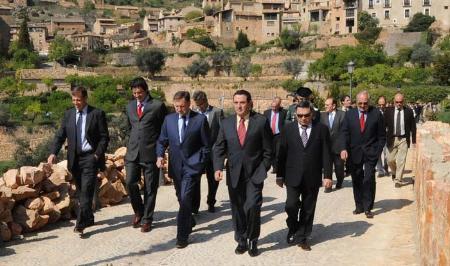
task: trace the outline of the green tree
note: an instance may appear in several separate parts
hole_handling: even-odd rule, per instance
[[[15,50],[13,49],[11,61],[9,62],[9,66],[14,69],[16,70],[21,69],[31,69],[36,68],[36,67],[39,63],[39,55],[34,51],[26,49],[19,49]]]
[[[33,51],[34,49],[33,44],[30,37],[28,29],[28,22],[29,20],[28,15],[26,9],[22,9],[24,10],[20,11],[19,16],[22,20],[20,25],[18,38],[17,45],[17,49],[24,49],[29,51]]]
[[[35,166],[42,162],[46,161],[49,152],[48,148],[52,145],[53,138],[48,138],[39,144],[34,148],[32,148],[29,141],[22,139],[16,139],[17,147],[14,157],[15,160],[18,165],[15,167],[28,166],[30,165]]]
[[[441,85],[448,86],[450,85],[450,51],[448,51],[441,54],[437,55],[435,60],[433,64],[434,66],[433,78]]]
[[[439,43],[438,46],[441,50],[446,51],[450,51],[450,35],[445,36]]]
[[[226,72],[229,77],[232,67],[232,58],[230,54],[226,51],[217,51],[219,52],[215,52],[211,57],[212,65],[215,71],[215,76],[220,76],[221,72]]]
[[[93,2],[89,1],[85,1],[84,3],[83,10],[82,8],[81,13],[85,15],[90,13],[91,12],[95,10],[95,4]]]
[[[9,109],[7,105],[3,103],[0,103],[0,126],[7,126],[9,122],[10,116],[10,114]]]
[[[145,17],[147,13],[145,9],[143,9],[143,8],[139,10],[138,14],[140,18],[144,18]]]
[[[74,52],[72,43],[68,40],[61,36],[56,36],[56,37],[50,45],[49,50],[49,59],[53,61],[57,61],[62,63],[65,67],[66,63],[66,60],[74,55]]]
[[[11,97],[17,94],[17,85],[16,80],[12,77],[6,77],[0,79],[0,92],[3,94],[5,94]]]
[[[368,12],[364,11],[360,13],[358,19],[358,31],[363,31],[369,28],[374,28],[378,27],[379,22],[377,18],[372,17]]]
[[[238,36],[235,42],[235,46],[237,50],[241,50],[245,48],[250,46],[250,42],[246,34],[241,31],[239,31]]]
[[[430,46],[426,44],[418,43],[417,43],[413,45],[413,51],[411,54],[411,62],[415,64],[419,64],[422,67],[424,67],[430,64],[431,64],[433,57],[432,51]]]
[[[184,19],[187,21],[193,20],[199,18],[203,16],[202,12],[198,10],[194,10],[189,12],[185,15]]]
[[[303,63],[300,59],[296,58],[289,58],[283,61],[283,67],[285,71],[293,76],[294,79],[301,71],[302,69]]]
[[[252,67],[251,60],[250,56],[246,55],[242,55],[239,59],[237,63],[233,66],[233,71],[236,76],[241,77],[246,81],[249,76],[251,72]]]
[[[163,49],[155,48],[146,49],[138,50],[136,54],[136,63],[139,69],[140,70],[147,73],[149,78],[153,78],[155,74],[161,72],[165,64],[166,54]]]
[[[43,82],[46,86],[48,91],[51,91],[54,85],[54,80],[50,77],[44,77],[42,80],[42,84]]]
[[[435,20],[435,18],[431,16],[425,15],[421,13],[416,13],[411,20],[404,30],[404,32],[419,32],[426,31]]]
[[[34,101],[26,107],[25,112],[25,113],[30,119],[33,124],[38,115],[42,114],[41,103],[38,101]]]
[[[279,39],[281,45],[284,49],[289,50],[294,50],[299,48],[301,44],[300,38],[301,36],[300,32],[286,29],[281,32]]]
[[[303,81],[299,80],[291,79],[290,79],[283,81],[281,84],[282,88],[289,92],[294,92],[300,87],[304,85]]]
[[[220,8],[214,5],[215,6],[212,6],[208,4],[203,8],[203,13],[207,16],[212,16],[216,11],[220,10]]]
[[[366,44],[373,44],[378,38],[380,31],[381,33],[381,29],[382,28],[378,27],[379,22],[377,18],[372,17],[369,13],[368,13],[364,11],[360,13],[358,20],[358,33],[355,34],[355,38],[361,43]]]
[[[216,45],[209,35],[206,31],[206,30],[198,28],[187,29],[186,35],[188,39],[200,44],[213,50],[215,50],[216,46]]]
[[[199,78],[201,75],[204,79],[207,74],[210,68],[210,66],[208,62],[204,59],[200,59],[192,62],[192,64],[188,66],[188,67],[184,69],[184,73],[193,79],[195,78],[195,79],[199,80]]]
[[[402,47],[402,49],[401,47],[396,55],[395,60],[395,61],[401,65],[402,65],[405,63],[410,61],[412,52],[413,52],[413,49],[409,47]]]

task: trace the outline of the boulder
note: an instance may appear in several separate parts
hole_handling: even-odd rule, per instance
[[[52,165],[52,171],[53,171],[49,178],[50,179],[54,181],[60,180],[63,181],[69,181],[72,179],[69,173],[64,165],[60,165],[60,163]]]
[[[123,183],[119,180],[113,183],[112,184],[112,185],[117,192],[119,192],[122,196],[123,197],[128,195],[127,191]]]
[[[50,192],[57,191],[59,185],[60,185],[63,183],[65,183],[65,181],[60,179],[61,178],[55,178],[55,176],[51,176],[51,178],[47,179],[46,179],[40,183],[42,191],[49,193]]]
[[[19,187],[20,182],[19,173],[18,169],[11,169],[4,173],[3,178],[4,181],[6,186],[14,189],[15,188]]]
[[[50,217],[49,215],[40,215],[38,220],[37,221],[36,225],[32,228],[32,232],[33,231],[37,230],[43,227],[47,224],[48,224]]]
[[[45,175],[44,171],[36,167],[28,166],[24,166],[20,168],[20,173],[21,185],[33,185],[33,186],[39,183],[44,180],[45,176]]]
[[[6,222],[0,222],[0,238],[1,240],[7,242],[5,241],[10,241],[12,237],[12,235],[11,231],[8,226]]]
[[[117,149],[114,154],[114,158],[113,162],[114,161],[121,159],[124,159],[127,151],[127,148],[126,147],[122,147],[118,149]]]
[[[6,184],[4,180],[2,179],[4,178],[0,178],[0,187],[6,186]]]
[[[39,214],[44,215],[46,215],[52,212],[57,208],[55,204],[50,198],[46,197],[41,197],[43,204],[43,208],[40,210]]]
[[[21,235],[22,233],[22,226],[19,224],[15,222],[11,222],[9,223],[8,224],[8,225],[10,229],[13,237],[14,236]]]
[[[24,206],[29,209],[40,211],[44,206],[44,202],[41,198],[37,197],[39,198],[35,198],[26,200]]]
[[[114,154],[105,154],[105,159],[107,164],[108,162],[109,161],[113,161],[114,159]]]
[[[124,159],[119,159],[115,161],[114,160],[114,164],[116,168],[120,169],[124,168],[125,164],[125,163]]]
[[[27,186],[19,186],[18,188],[14,189],[12,189],[12,196],[14,200],[18,201],[30,198],[34,198],[38,197],[39,193],[40,192],[35,189]]]
[[[0,221],[3,222],[9,222],[13,221],[13,219],[11,209],[4,208],[6,209],[0,209]]]
[[[52,165],[51,167],[51,165],[47,163],[43,163],[41,162],[38,167],[38,169],[42,170],[47,178],[48,177],[53,173]]]
[[[60,195],[59,191],[52,191],[54,192],[50,192],[42,195],[43,196],[50,198],[52,201],[57,199],[61,196]]]
[[[107,177],[110,182],[115,182],[117,180],[118,172],[120,172],[116,169],[112,169],[109,173]]]
[[[18,205],[14,208],[13,213],[13,217],[14,221],[21,225],[24,230],[27,231],[31,231],[35,229],[41,218],[39,215],[38,211],[25,208],[23,205]]]
[[[124,183],[125,183],[126,178],[125,174],[121,171],[117,171],[117,179]]]
[[[53,211],[48,214],[49,216],[48,224],[49,223],[53,223],[58,221],[61,217],[61,213],[56,207]]]

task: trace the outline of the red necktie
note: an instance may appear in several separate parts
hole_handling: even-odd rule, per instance
[[[363,111],[359,112],[361,113],[360,118],[360,129],[361,133],[363,133],[365,128],[365,112]]]
[[[278,113],[274,112],[273,113],[271,124],[272,131],[275,136],[276,133],[276,126],[277,114]]]
[[[138,106],[137,110],[137,114],[139,118],[139,120],[142,116],[143,112],[142,111],[142,107],[143,107],[142,103],[139,103]]]
[[[245,123],[245,119],[241,118],[240,121],[238,129],[238,135],[239,141],[242,147],[244,144],[246,133]]]

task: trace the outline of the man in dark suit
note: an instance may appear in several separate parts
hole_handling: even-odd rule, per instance
[[[249,255],[253,257],[258,255],[257,243],[260,233],[260,225],[261,227],[260,215],[263,198],[262,193],[264,182],[271,164],[272,146],[272,133],[268,121],[266,117],[251,110],[252,106],[251,94],[245,90],[239,90],[234,93],[233,100],[234,107],[236,114],[229,117],[223,120],[216,143],[213,149],[215,176],[218,181],[222,180],[225,157],[227,160],[227,182],[231,206],[233,226],[235,233],[235,240],[239,243],[234,253],[243,254],[248,250]]]
[[[87,90],[82,86],[72,88],[72,102],[75,108],[71,108],[65,112],[60,127],[55,136],[54,142],[51,148],[51,153],[48,158],[48,163],[52,164],[56,162],[56,157],[66,140],[68,145],[67,154],[67,167],[74,177],[79,201],[79,207],[77,210],[77,219],[74,232],[82,235],[85,228],[94,224],[94,218],[92,206],[98,170],[105,170],[105,154],[109,140],[109,136],[105,113],[101,110],[95,108],[87,104]]]
[[[275,153],[278,146],[279,140],[279,135],[284,126],[286,122],[286,116],[287,112],[281,106],[281,97],[275,97],[272,102],[271,109],[264,111],[264,114],[267,118],[270,123],[270,125],[273,135],[273,154],[272,161],[273,173],[277,173],[276,172]]]
[[[289,229],[287,237],[288,244],[292,244],[297,241],[302,249],[310,251],[311,249],[307,241],[312,231],[315,208],[319,189],[322,184],[327,188],[331,188],[332,184],[332,171],[330,153],[330,135],[327,127],[320,123],[312,123],[315,112],[309,101],[303,101],[298,104],[296,109],[297,123],[290,123],[285,127],[280,136],[280,145],[277,156],[278,169],[276,182],[281,188],[285,184],[286,186],[287,196],[285,208],[288,217],[286,221]],[[322,169],[324,173],[324,179],[322,182]],[[302,203],[299,199],[301,195]]]
[[[385,146],[377,163],[376,170],[378,173],[378,178],[382,177],[387,176],[389,171],[387,161],[387,150],[386,146]],[[386,104],[387,104],[385,96],[380,96],[377,101],[377,107],[380,112],[384,115],[384,113],[386,109]]]
[[[387,108],[384,115],[387,131],[387,145],[388,151],[387,162],[392,171],[392,178],[395,183],[395,187],[400,188],[403,184],[403,173],[406,161],[407,152],[411,141],[414,145],[416,142],[416,123],[412,110],[404,105],[404,96],[401,92],[394,95],[394,107]]]
[[[168,166],[169,176],[173,177],[177,196],[180,206],[177,218],[177,240],[176,244],[177,248],[185,248],[188,244],[188,238],[193,226],[195,226],[195,220],[192,216],[192,208],[194,187],[204,171],[205,161],[210,157],[209,140],[209,130],[208,122],[206,117],[190,109],[190,94],[186,91],[178,91],[173,98],[176,113],[169,114],[165,118],[157,144],[157,167],[162,168],[165,163],[164,158],[165,151],[169,146],[169,164]]]
[[[345,95],[341,97],[341,110],[345,112],[351,109],[352,109],[352,100],[349,95]]]
[[[337,181],[335,187],[337,189],[341,189],[345,174],[344,171],[345,166],[345,162],[340,158],[340,133],[343,122],[345,116],[345,112],[337,109],[337,102],[334,98],[329,98],[325,100],[325,111],[321,115],[321,123],[325,125],[329,129],[331,146],[331,161],[334,166],[334,170],[336,177]],[[325,188],[324,192],[326,193],[331,192],[331,188]]]
[[[129,194],[133,210],[135,215],[132,221],[133,228],[141,226],[141,232],[147,232],[151,230],[158,186],[159,184],[159,170],[156,166],[156,142],[159,136],[164,118],[167,112],[164,104],[160,101],[152,98],[149,92],[148,86],[145,80],[139,77],[130,82],[134,100],[130,101],[126,108],[127,120],[130,131],[130,135],[127,146],[127,152],[125,158],[126,176],[126,184]],[[141,178],[142,172],[144,177],[144,200],[142,200],[138,184]]]
[[[353,212],[355,215],[364,212],[367,218],[373,218],[372,208],[374,203],[376,187],[375,180],[375,167],[386,141],[386,133],[382,114],[374,107],[369,105],[369,95],[367,91],[363,91],[357,94],[357,107],[347,111],[344,120],[341,133],[341,158],[344,160],[349,160],[350,170],[352,178],[353,187],[353,191],[356,208]]]
[[[195,111],[206,116],[208,122],[210,135],[209,142],[209,146],[210,150],[211,150],[217,138],[220,127],[221,122],[224,117],[223,110],[213,106],[209,105],[207,96],[205,92],[201,91],[196,91],[193,95],[193,99],[196,107]],[[219,182],[215,180],[213,167],[212,160],[212,152],[209,158],[205,162],[205,170],[207,178],[208,186],[208,195],[207,197],[208,211],[214,214],[215,210],[216,196]],[[201,195],[200,188],[200,179],[195,188],[193,207],[193,213],[198,213],[199,208],[200,204]]]

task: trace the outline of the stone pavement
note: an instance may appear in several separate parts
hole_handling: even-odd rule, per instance
[[[234,255],[235,244],[233,237],[229,203],[225,183],[221,183],[218,194],[218,211],[212,215],[206,211],[206,196],[203,192],[201,210],[197,218],[197,224],[190,238],[190,245],[184,249],[175,249],[176,221],[175,219],[178,207],[173,187],[165,185],[159,189],[153,231],[144,234],[129,225],[132,218],[132,211],[129,203],[103,209],[95,214],[97,225],[86,229],[88,239],[81,239],[72,232],[73,222],[60,223],[48,227],[43,231],[26,235],[24,239],[9,242],[0,248],[0,265],[202,265],[323,265],[327,264],[340,265],[417,265],[415,206],[412,184],[395,189],[390,177],[377,178],[377,192],[373,219],[368,219],[363,215],[352,215],[354,208],[350,177],[345,178],[343,189],[326,194],[320,189],[311,242],[313,251],[306,252],[295,246],[288,246],[285,241],[287,233],[284,210],[285,190],[276,186],[272,174],[266,181],[263,193],[264,199],[262,210],[262,226],[259,244],[261,255],[252,259],[248,254]],[[206,191],[206,180],[203,176],[202,191]]]

